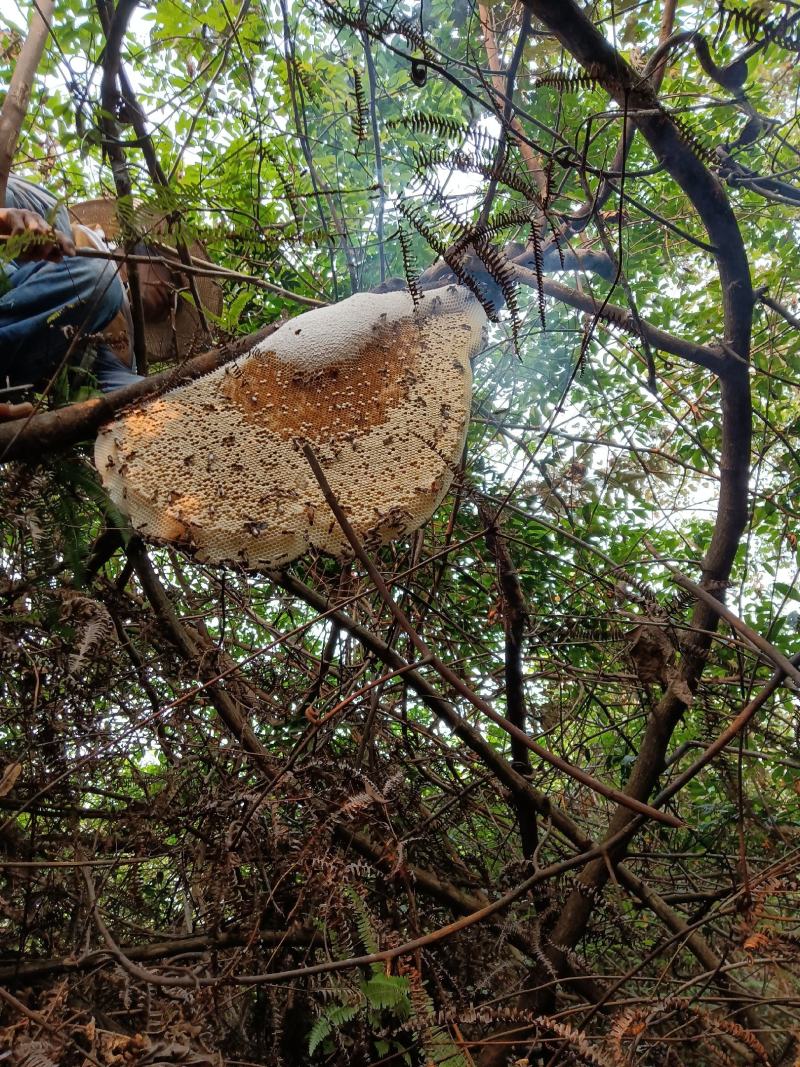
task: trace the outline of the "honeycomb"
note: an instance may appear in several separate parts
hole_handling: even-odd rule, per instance
[[[197,380],[127,410],[100,431],[95,448],[95,465],[113,502],[148,541],[177,544],[204,562],[262,569],[279,569],[313,548],[341,559],[351,551],[301,450],[306,441],[313,447],[334,493],[363,542],[372,548],[414,531],[429,518],[447,492],[460,457],[469,417],[471,393],[470,357],[481,347],[485,314],[468,289],[451,285],[424,293],[415,309],[409,293],[362,294],[296,317],[238,359]]]

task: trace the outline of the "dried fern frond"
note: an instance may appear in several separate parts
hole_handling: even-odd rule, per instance
[[[76,629],[78,637],[76,650],[70,655],[68,666],[68,676],[75,676],[85,664],[90,653],[116,641],[116,632],[113,620],[105,605],[90,597],[78,593],[71,589],[64,588],[55,591],[62,604],[61,617],[70,620]]]
[[[445,254],[446,246],[429,224],[421,206],[407,200],[399,200],[397,206],[398,212],[410,223],[413,228],[425,238],[431,249],[441,256]]]
[[[675,1013],[687,1015],[696,1019],[705,1038],[715,1033],[727,1035],[742,1043],[760,1061],[766,1064],[770,1062],[766,1049],[750,1030],[730,1019],[705,1010],[683,998],[669,997],[656,1006],[650,1004],[625,1010],[616,1017],[609,1033],[615,1067],[625,1067],[630,1061],[623,1044],[628,1035],[657,1047],[662,1039],[654,1028],[664,1017]]]
[[[543,284],[544,270],[544,261],[541,234],[538,226],[535,221],[531,225],[529,233],[529,244],[533,246],[534,258],[534,267],[537,284],[537,298],[539,315],[542,328],[546,328],[545,309],[545,297]]]
[[[561,72],[556,72],[544,74],[536,78],[534,82],[534,88],[553,87],[561,93],[572,92],[582,88],[608,87],[608,80],[605,72],[598,68],[588,68],[573,74],[568,74]]]
[[[360,72],[357,67],[353,67],[354,100],[355,106],[351,116],[353,130],[359,143],[366,141],[368,136],[369,109]]]
[[[582,1062],[593,1067],[619,1067],[610,1060],[593,1045],[583,1032],[567,1024],[543,1017],[538,1017],[537,1022],[544,1029],[550,1030],[569,1045],[574,1054],[578,1056]]]
[[[411,295],[415,309],[418,308],[421,297],[421,291],[418,283],[419,271],[415,263],[409,233],[401,226],[397,233],[400,246],[404,272],[407,287]]]
[[[264,155],[274,169],[277,182],[280,186],[283,193],[283,197],[289,208],[298,231],[302,233],[302,226],[300,216],[298,212],[299,192],[292,178],[291,169],[282,161],[276,155],[269,147],[264,147]]]
[[[458,241],[465,246],[477,240],[487,240],[505,230],[515,226],[526,225],[531,225],[531,211],[528,207],[515,210],[506,210],[494,213],[486,222],[469,227]]]
[[[517,295],[518,286],[515,276],[513,266],[503,252],[487,242],[478,242],[473,245],[476,253],[492,278],[500,288],[511,317],[512,338],[515,350],[519,351],[519,338],[520,316]]]
[[[384,40],[387,36],[396,35],[405,38],[409,48],[420,53],[425,61],[433,60],[433,53],[418,25],[398,14],[388,14],[377,9],[367,7],[363,9],[338,4],[330,0],[322,0],[328,21],[336,28],[347,28],[359,33],[364,33],[376,40]]]
[[[459,149],[451,153],[447,161],[451,167],[469,173],[478,173],[488,180],[494,181],[519,193],[528,200],[541,206],[541,198],[537,187],[528,178],[523,168],[517,166],[508,158],[499,159],[495,158],[490,161],[484,161],[477,155]]]
[[[478,281],[467,267],[465,261],[467,257],[466,250],[457,256],[447,250],[442,253],[442,257],[454,274],[459,282],[471,291],[479,301],[490,321],[498,322],[498,314],[490,294],[486,293]]]
[[[666,109],[662,109],[669,117],[686,143],[699,158],[708,165],[715,165],[718,161],[715,151],[703,142],[689,123],[679,115]]]

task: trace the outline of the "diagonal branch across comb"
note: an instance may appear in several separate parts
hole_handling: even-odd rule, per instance
[[[301,453],[304,443],[311,444],[359,536],[369,545],[379,545],[411,532],[429,518],[449,488],[463,445],[469,416],[471,392],[470,358],[481,346],[486,317],[477,300],[463,287],[452,285],[423,293],[416,310],[410,293],[359,294],[337,304],[298,316],[243,356],[208,375],[129,410],[100,431],[94,452],[99,474],[114,503],[146,539],[181,545],[202,561],[263,569],[283,567],[312,547],[341,558],[351,551]]]

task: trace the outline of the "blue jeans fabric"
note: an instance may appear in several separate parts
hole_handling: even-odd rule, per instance
[[[0,387],[8,385],[37,384],[49,378],[62,363],[76,335],[83,336],[101,331],[119,311],[123,301],[123,290],[114,263],[84,258],[67,257],[59,263],[35,262],[5,265],[0,270]],[[102,390],[109,391],[137,381],[137,375],[121,363],[110,348],[98,342],[95,346],[96,358],[92,369]],[[83,351],[80,341],[71,349],[78,356]]]

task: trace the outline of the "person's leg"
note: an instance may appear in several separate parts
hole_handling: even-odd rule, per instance
[[[103,344],[95,345],[96,356],[92,367],[92,371],[102,391],[109,392],[126,386],[142,379],[135,372],[135,366],[130,368],[123,364],[111,348]]]
[[[86,258],[68,258],[58,263],[38,262],[25,264],[5,276],[10,287],[0,295],[0,385],[34,383],[51,375],[63,360],[76,335],[88,335],[101,331],[117,313],[123,301],[123,291],[114,263]]]

